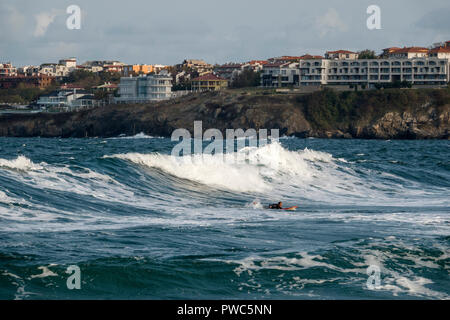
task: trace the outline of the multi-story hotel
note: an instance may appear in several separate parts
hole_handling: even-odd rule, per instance
[[[318,58],[312,59],[302,59],[299,63],[291,64],[287,63],[269,64],[264,66],[260,85],[267,87],[310,86],[329,85],[352,86],[358,85],[369,88],[373,87],[377,84],[382,84],[398,82],[407,82],[414,86],[428,86],[437,87],[447,85],[450,81],[450,46],[441,46],[430,50],[422,48],[389,48],[384,50],[383,58],[371,59],[359,59],[351,52],[342,50],[326,53],[327,59]]]
[[[114,100],[119,103],[143,103],[151,101],[159,101],[168,99],[172,97],[172,77],[166,73],[157,74],[134,77],[122,77],[119,86],[119,97]]]

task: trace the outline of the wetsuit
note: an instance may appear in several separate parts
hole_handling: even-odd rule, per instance
[[[269,205],[269,209],[282,209],[282,208],[278,203],[276,204],[271,204]]]

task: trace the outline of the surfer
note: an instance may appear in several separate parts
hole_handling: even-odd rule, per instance
[[[276,204],[271,204],[269,205],[269,209],[279,209],[279,210],[283,209],[282,207],[282,203],[281,201]]]

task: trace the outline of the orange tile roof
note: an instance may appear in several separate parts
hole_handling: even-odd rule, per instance
[[[212,73],[209,73],[202,76],[192,79],[192,81],[227,81],[227,80]]]
[[[302,56],[301,55],[300,59],[324,59],[324,57],[320,56],[316,56],[307,54]]]
[[[326,53],[330,54],[334,54],[338,53],[345,54],[352,54],[356,53],[351,51],[345,50],[338,50],[336,51],[329,51]]]
[[[428,52],[431,53],[450,53],[450,47],[438,47],[436,48],[432,49]]]
[[[394,51],[394,53],[426,53],[430,50],[429,49],[422,47],[405,47]]]
[[[253,60],[248,63],[250,64],[266,64],[269,62],[265,60]]]

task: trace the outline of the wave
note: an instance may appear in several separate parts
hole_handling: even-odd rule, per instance
[[[23,171],[38,170],[42,169],[42,166],[34,163],[29,159],[26,157],[21,155],[16,158],[16,159],[12,160],[0,159],[0,167],[8,169]]]
[[[122,139],[164,139],[164,137],[154,136],[147,135],[143,132],[141,132],[133,136],[127,136],[124,134],[117,136],[119,137],[107,138],[111,140]]]
[[[117,154],[105,157],[125,160],[151,168],[156,168],[179,178],[193,181],[214,187],[240,192],[265,192],[273,189],[270,180],[279,179],[287,175],[308,178],[314,176],[314,169],[308,165],[308,161],[330,162],[334,158],[329,154],[306,149],[299,152],[286,150],[277,142],[260,147],[246,147],[232,154],[197,154],[180,157],[156,153],[150,154],[131,153],[123,154]]]

